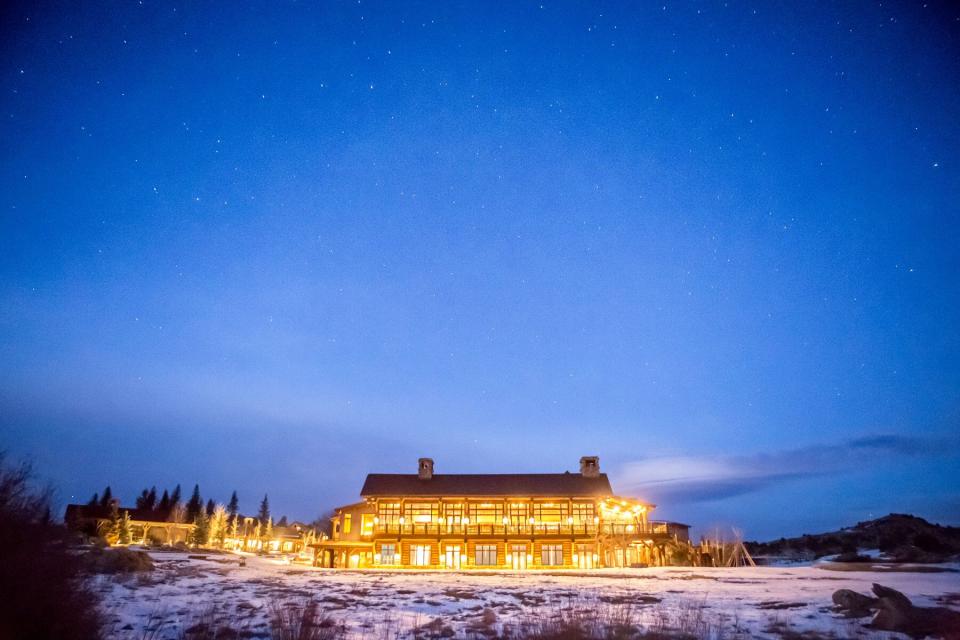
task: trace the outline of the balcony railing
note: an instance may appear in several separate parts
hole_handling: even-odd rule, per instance
[[[651,526],[609,523],[591,524],[572,524],[550,523],[524,524],[475,524],[429,523],[378,523],[372,528],[375,534],[412,536],[417,535],[433,536],[446,535],[507,535],[528,536],[551,535],[581,535],[592,536],[597,534],[614,535],[635,535],[654,532]]]

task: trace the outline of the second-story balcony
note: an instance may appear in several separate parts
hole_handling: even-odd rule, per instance
[[[654,533],[652,528],[639,523],[635,524],[619,523],[547,523],[495,524],[471,523],[465,524],[443,523],[411,523],[377,523],[373,525],[372,532],[363,534],[410,536],[422,535],[427,536],[459,535],[468,536],[499,535],[508,536],[535,536],[568,535],[594,536],[598,534],[609,535],[633,535]]]

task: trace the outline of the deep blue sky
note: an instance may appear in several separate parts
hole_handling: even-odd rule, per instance
[[[659,502],[657,514],[703,527],[734,524],[759,539],[825,529],[893,511],[911,511],[942,522],[960,522],[960,224],[960,12],[946,3],[367,3],[172,3],[147,1],[4,7],[0,87],[0,449],[32,458],[66,501],[84,499],[107,483],[128,502],[146,485],[200,484],[204,496],[225,500],[235,487],[247,512],[269,491],[275,512],[306,519],[355,497],[367,471],[414,472],[417,456],[432,455],[440,472],[522,472],[576,470],[580,455],[596,454],[619,491]]]

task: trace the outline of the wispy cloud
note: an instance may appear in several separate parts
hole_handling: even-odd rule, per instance
[[[683,456],[648,458],[625,464],[617,483],[629,491],[657,500],[676,502],[701,502],[736,496],[760,490],[769,486],[801,478],[835,474],[879,464],[898,457],[917,457],[957,455],[960,437],[928,438],[897,435],[874,435],[836,443],[747,455]]]

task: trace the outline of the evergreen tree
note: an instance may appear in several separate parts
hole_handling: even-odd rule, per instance
[[[172,508],[180,503],[181,499],[181,489],[180,484],[177,484],[172,493],[170,497],[170,508]]]
[[[238,499],[237,492],[234,490],[232,493],[230,500],[227,506],[227,511],[230,516],[233,517],[237,516],[238,512]]]
[[[261,524],[265,524],[270,517],[270,511],[269,506],[268,497],[266,493],[260,505],[258,515],[258,519]]]
[[[136,509],[147,509],[149,491],[145,488],[137,498],[136,501]]]
[[[118,538],[120,526],[120,520],[117,506],[116,504],[112,504],[108,523],[106,525],[106,529],[103,533],[103,536],[107,543],[112,545],[116,543]]]
[[[208,544],[210,531],[210,524],[205,512],[201,508],[194,521],[194,525],[190,535],[190,543],[196,546],[204,546]]]
[[[132,536],[132,530],[129,513],[126,509],[118,524],[117,540],[118,544],[125,545],[130,544]]]
[[[163,512],[168,512],[170,508],[171,503],[170,498],[166,489],[165,489],[159,502],[158,507],[158,511]]]
[[[206,508],[206,512],[208,516],[208,517],[213,515],[215,507],[215,505],[212,499],[207,500]]]
[[[203,509],[203,504],[198,484],[196,484],[190,499],[187,503],[186,508],[186,517],[188,522],[196,519],[199,514]]]
[[[157,491],[155,486],[153,486],[148,493],[147,498],[147,508],[151,510],[155,509],[157,505]]]
[[[266,525],[264,531],[264,538],[269,541],[273,538],[273,525],[272,518],[268,517]]]
[[[87,505],[92,507],[100,505],[99,504],[99,493],[94,493]]]
[[[279,527],[287,527],[288,523],[287,516],[283,515],[277,523],[278,528]]]
[[[105,507],[110,505],[112,501],[112,492],[109,485],[105,488],[100,501],[100,505]]]

